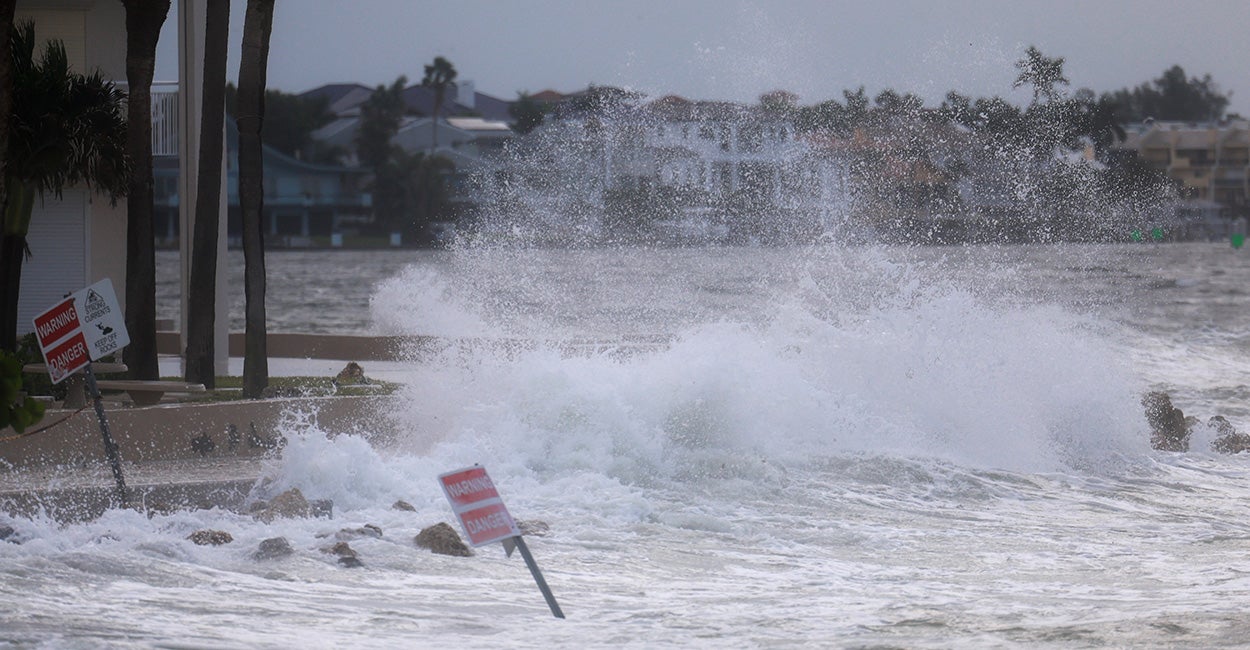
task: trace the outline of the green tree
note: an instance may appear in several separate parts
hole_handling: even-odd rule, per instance
[[[1035,46],[1029,46],[1024,58],[1016,62],[1015,66],[1019,72],[1013,84],[1013,89],[1026,85],[1032,86],[1033,103],[1037,104],[1042,99],[1052,101],[1058,98],[1058,85],[1068,85],[1069,81],[1063,74],[1064,57],[1051,58],[1045,57]]]
[[[44,405],[28,397],[24,398],[19,397],[23,385],[22,370],[22,362],[14,353],[6,350],[0,350],[0,431],[9,426],[20,435],[26,428],[38,422],[44,414]]]
[[[376,170],[387,164],[394,156],[396,149],[392,142],[405,113],[405,106],[402,93],[407,83],[407,77],[401,76],[390,86],[379,85],[371,95],[361,106],[361,118],[356,140],[357,156],[362,165]]]
[[[1129,122],[1140,122],[1148,118],[1173,121],[1213,121],[1222,118],[1230,102],[1229,94],[1221,92],[1209,73],[1201,77],[1188,77],[1182,66],[1174,65],[1163,72],[1160,77],[1131,89],[1122,89],[1103,96],[1116,104],[1119,118]]]
[[[527,92],[523,91],[518,94],[518,99],[509,106],[509,114],[515,121],[510,125],[514,131],[522,135],[529,134],[543,123],[547,110],[543,104],[534,100]]]
[[[0,152],[8,152],[9,128],[13,105],[13,62],[11,38],[17,0],[0,0]],[[3,215],[6,198],[5,183],[0,182],[0,215]],[[4,179],[7,159],[7,155],[0,155],[0,180]],[[1,344],[0,349],[8,349]]]
[[[262,134],[263,142],[276,150],[298,159],[316,163],[332,164],[336,162],[343,151],[326,147],[312,138],[312,133],[334,120],[334,116],[329,110],[326,97],[309,97],[266,88],[265,97],[266,124]],[[232,116],[236,114],[237,88],[232,84],[226,84],[226,112]]]
[[[227,54],[229,30],[229,0],[209,0],[206,4],[206,18],[198,178],[191,258],[187,327],[187,346],[185,352],[185,379],[190,382],[201,383],[210,389],[215,387],[215,366],[216,278],[219,241],[221,177],[224,127]]]
[[[264,104],[268,58],[275,0],[248,0],[246,4],[239,77],[237,125],[239,130],[239,191],[243,220],[243,241],[245,261],[245,349],[242,394],[248,398],[260,398],[268,384],[267,333],[265,306],[266,283],[263,234],[263,192],[262,133],[265,111]]]
[[[126,124],[122,113],[126,95],[98,73],[87,75],[71,72],[63,45],[58,41],[49,41],[40,60],[36,61],[34,23],[26,22],[10,31],[13,68],[12,109],[8,125],[9,135],[5,156],[3,231],[0,241],[0,268],[4,269],[0,283],[0,350],[16,350],[17,313],[22,263],[31,253],[26,239],[36,197],[60,196],[64,189],[85,182],[114,201],[127,194],[131,163],[126,144]]]
[[[434,93],[434,105],[432,115],[432,144],[431,151],[437,150],[438,145],[437,135],[438,131],[438,122],[442,109],[447,87],[453,86],[457,73],[451,63],[445,58],[439,56],[434,59],[433,63],[425,66],[422,86],[432,89]]]
[[[157,379],[159,374],[156,345],[155,304],[154,182],[152,164],[151,133],[151,87],[155,66],[155,52],[161,29],[170,8],[170,0],[123,0],[126,16],[126,70],[128,85],[126,148],[133,165],[128,184],[127,220],[126,301],[125,323],[132,343],[124,349],[123,356],[132,377],[140,379]]]

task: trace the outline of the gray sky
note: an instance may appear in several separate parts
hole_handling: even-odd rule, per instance
[[[1072,91],[1085,86],[1102,93],[1152,80],[1173,64],[1181,64],[1191,77],[1210,73],[1224,91],[1232,91],[1231,111],[1250,117],[1250,5],[1247,0],[980,0],[847,2],[826,0],[581,0],[458,0],[454,2],[405,0],[278,0],[267,79],[270,87],[294,93],[332,82],[389,83],[402,74],[419,83],[424,65],[440,54],[452,61],[462,79],[475,80],[479,91],[510,100],[520,91],[572,91],[593,83],[625,86],[655,94],[676,93],[690,98],[750,101],[769,90],[784,89],[797,93],[803,105],[841,96],[842,89],[866,86],[870,96],[887,87],[918,94],[934,107],[951,88],[975,96],[1000,95],[1018,103],[1028,102],[1027,90],[1011,90],[1015,62],[1028,45],[1036,45],[1046,56],[1063,56]],[[177,78],[174,20],[171,15],[158,56],[157,80]],[[232,0],[230,78],[236,79],[244,2]]]

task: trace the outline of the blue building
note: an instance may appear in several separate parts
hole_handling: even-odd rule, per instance
[[[366,188],[369,173],[362,168],[315,164],[296,159],[266,145],[263,149],[265,244],[277,246],[310,246],[316,238],[325,238],[335,234],[354,234],[372,220],[372,199]],[[173,156],[159,150],[154,158],[154,171],[157,239],[166,245],[177,245],[179,232],[178,162],[175,149]],[[233,247],[241,242],[242,220],[238,190],[238,130],[233,120],[227,118],[227,193],[228,237]]]

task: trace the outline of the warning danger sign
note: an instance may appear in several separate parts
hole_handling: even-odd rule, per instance
[[[446,496],[473,546],[480,546],[521,535],[519,530],[499,495],[493,483],[482,466],[475,466],[439,475],[439,480]]]

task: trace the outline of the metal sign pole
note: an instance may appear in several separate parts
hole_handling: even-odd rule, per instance
[[[101,396],[91,364],[89,362],[85,368],[85,375],[87,382],[87,387],[91,394],[100,426],[105,448],[116,484],[117,494],[120,505],[124,508],[128,506],[127,492],[118,449],[116,444],[111,435],[104,409]]]
[[[561,610],[528,548],[522,536],[518,535],[511,538],[524,559],[553,614],[557,618],[564,619],[565,617]]]

